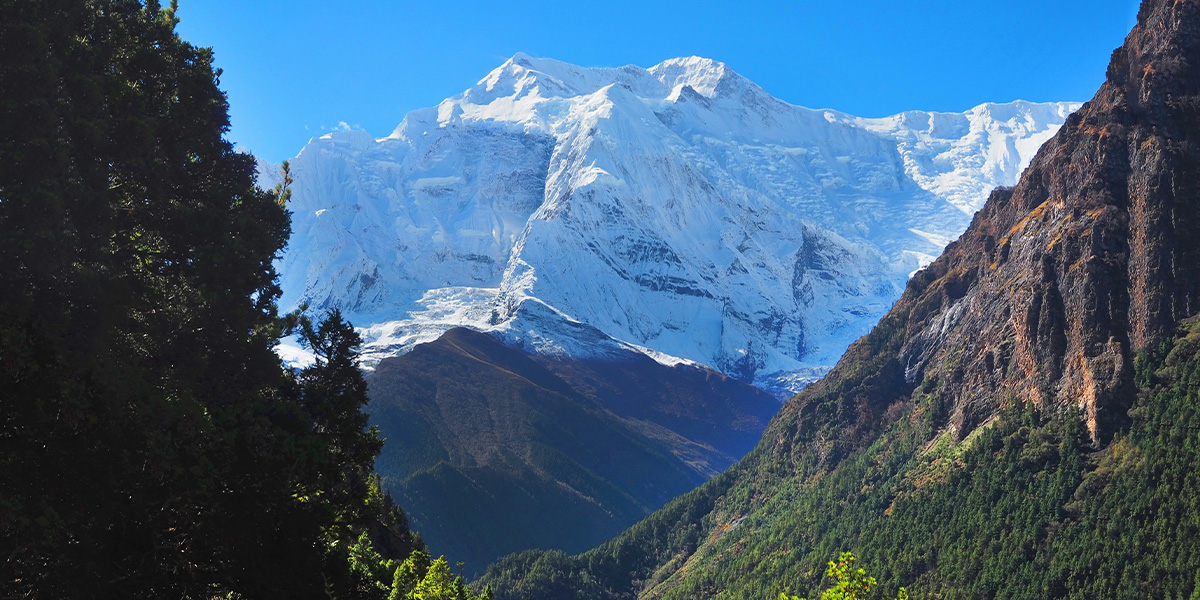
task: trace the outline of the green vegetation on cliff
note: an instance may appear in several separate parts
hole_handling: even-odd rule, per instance
[[[1200,320],[1193,320],[1170,351],[1138,357],[1140,390],[1130,414],[1133,425],[1100,450],[1092,446],[1081,418],[1070,412],[1046,414],[1016,401],[991,423],[959,442],[946,432],[936,436],[931,424],[939,402],[936,383],[929,383],[914,392],[912,401],[897,404],[894,425],[872,444],[853,452],[834,469],[799,479],[787,455],[769,453],[764,445],[748,460],[594,551],[573,558],[559,553],[528,552],[501,560],[486,576],[501,598],[771,598],[783,590],[818,590],[826,559],[847,546],[874,568],[882,590],[904,586],[916,598],[1187,598],[1200,591],[1195,575],[1200,571]]]

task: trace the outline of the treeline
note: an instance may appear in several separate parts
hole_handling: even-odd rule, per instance
[[[290,234],[285,187],[266,192],[255,186],[255,161],[227,143],[228,108],[209,49],[193,47],[175,34],[176,5],[164,8],[155,0],[0,0],[0,588],[4,597],[475,598],[442,560],[430,561],[424,545],[371,473],[382,442],[361,413],[367,389],[355,364],[361,340],[336,311],[312,322],[305,314],[277,315],[278,288],[273,263]],[[284,368],[272,348],[282,335],[297,335],[319,359],[303,371]]]

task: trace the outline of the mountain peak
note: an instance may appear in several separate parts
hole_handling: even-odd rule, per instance
[[[532,67],[532,63],[533,57],[530,55],[519,51],[507,60],[505,64],[514,64],[527,67]]]
[[[519,51],[490,73],[464,94],[463,99],[475,104],[486,104],[505,97],[522,97],[536,89],[538,97],[572,97],[590,94],[614,84],[627,88],[635,95],[642,98],[662,99],[674,94],[683,86],[688,86],[705,97],[732,96],[750,88],[759,89],[723,63],[707,58],[694,56],[669,59],[647,69],[633,65],[617,68],[583,67],[548,58],[537,58]]]
[[[540,96],[577,95],[585,92],[571,83],[578,83],[584,69],[552,59],[535,58],[523,52],[518,52],[488,74],[462,96],[466,100],[474,104],[487,104],[497,99],[510,96],[520,96],[536,88]]]
[[[1006,124],[954,114],[913,113],[912,119],[865,120],[778,102],[723,63],[699,56],[670,59],[652,67],[588,68],[518,52],[465,93],[409,115],[390,137],[378,143],[363,135],[317,139],[295,162],[293,237],[282,268],[285,307],[305,301],[315,308],[337,306],[366,328],[369,361],[401,353],[455,325],[511,333],[534,351],[595,357],[602,349],[629,344],[664,362],[694,361],[777,390],[792,390],[824,371],[899,295],[909,274],[926,264],[969,223],[969,214],[995,185],[1011,185],[1038,145],[1063,121],[1062,105],[1053,105],[1050,117]]]
[[[559,74],[563,71],[576,72],[588,69],[586,68],[550,58],[535,57],[524,52],[517,52],[498,67],[496,70],[506,70],[511,71],[518,70],[526,72],[538,72],[551,75]]]
[[[739,92],[749,86],[756,86],[730,68],[725,63],[699,56],[690,56],[666,60],[648,69],[647,73],[664,84],[667,89],[674,91],[684,86],[688,86],[702,95],[710,98],[735,92]]]
[[[728,74],[736,74],[727,64],[710,58],[693,55],[692,56],[678,57],[665,60],[647,69],[648,72],[657,76],[661,74],[672,73],[684,73],[702,77],[707,75],[714,74],[719,77]]]

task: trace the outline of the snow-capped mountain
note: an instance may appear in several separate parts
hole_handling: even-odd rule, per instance
[[[589,356],[637,350],[665,362],[694,361],[774,390],[795,389],[823,372],[899,298],[907,278],[962,232],[993,186],[1012,185],[1038,148],[1079,105],[1072,103],[983,104],[965,113],[908,112],[886,118],[868,119],[784,103],[719,62],[695,57],[669,60],[653,67],[587,68],[517,54],[463,94],[409,114],[390,136],[377,140],[364,131],[341,131],[312,140],[293,162],[293,236],[280,266],[285,308],[305,301],[315,308],[338,306],[363,328],[367,367],[460,325],[491,332],[530,352]]]

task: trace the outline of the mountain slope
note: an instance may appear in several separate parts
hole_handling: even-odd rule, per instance
[[[311,142],[294,161],[293,235],[281,266],[284,306],[307,302],[315,308],[338,306],[365,330],[368,366],[458,326],[488,330],[531,352],[589,358],[593,345],[572,337],[579,322],[614,340],[607,343],[699,362],[732,376],[776,389],[796,389],[828,369],[851,341],[864,333],[899,295],[909,274],[929,261],[966,226],[990,187],[1012,184],[1036,147],[1056,130],[1076,104],[985,104],[963,114],[910,112],[882,119],[863,119],[828,110],[812,110],[781,102],[721,63],[695,57],[670,60],[650,68],[590,69],[518,54],[459,96],[408,115],[391,136],[377,140],[360,131],[333,133]]]
[[[1193,547],[1200,524],[1197,488],[1196,358],[1194,324],[1163,363],[1161,348],[1170,344],[1183,317],[1200,310],[1197,259],[1200,108],[1200,3],[1193,0],[1145,0],[1134,30],[1113,57],[1105,85],[1041,150],[1015,188],[996,190],[963,236],[909,283],[905,294],[872,332],[854,344],[830,374],[787,403],[748,458],[599,548],[576,558],[554,553],[528,553],[502,560],[487,577],[507,598],[751,598],[816,588],[822,563],[839,550],[856,548],[881,572],[884,583],[939,597],[1177,597],[1195,592],[1198,561]]]
[[[446,552],[465,561],[470,572],[480,572],[499,555],[535,547],[580,551],[595,546],[682,493],[692,489],[748,452],[779,405],[773,397],[748,385],[696,366],[664,366],[639,353],[629,352],[618,360],[566,361],[526,355],[485,334],[459,328],[400,357],[382,360],[370,379],[370,414],[387,438],[376,468],[435,552]]]
[[[1194,99],[1197,81],[1189,63],[1196,55],[1186,14],[1191,3],[1176,3],[1177,16],[1161,16],[1133,31],[1125,46],[1114,54],[1107,81],[1090,103],[1068,120],[1065,131],[1044,146],[1017,188],[997,191],[962,238],[926,271],[913,292],[895,310],[909,312],[906,341],[898,356],[909,384],[931,375],[945,378],[952,426],[960,436],[996,412],[998,400],[1008,393],[1028,394],[1037,405],[1070,405],[1084,410],[1091,434],[1101,439],[1121,424],[1132,390],[1134,352],[1150,348],[1172,333],[1179,320],[1200,310],[1200,274],[1195,270],[1200,248],[1188,232],[1200,231],[1198,159],[1194,145],[1200,140]]]

